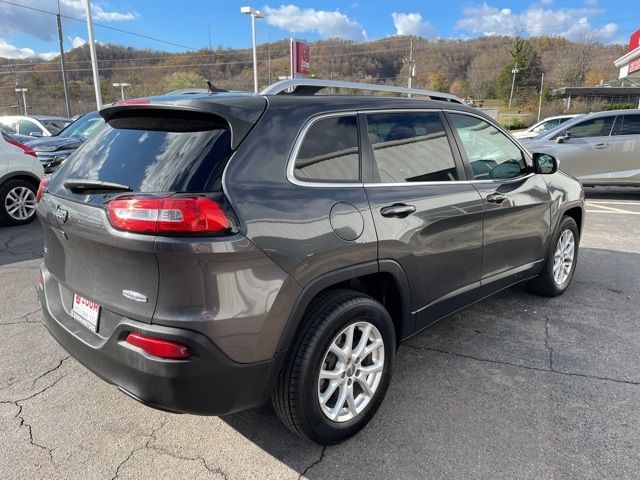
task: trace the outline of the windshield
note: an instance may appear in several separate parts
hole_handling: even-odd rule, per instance
[[[91,112],[81,117],[77,120],[69,125],[63,130],[58,133],[58,136],[78,138],[78,139],[85,140],[92,136],[105,122],[98,112]]]
[[[47,129],[52,135],[56,135],[61,131],[72,122],[61,120],[41,120],[41,122]]]

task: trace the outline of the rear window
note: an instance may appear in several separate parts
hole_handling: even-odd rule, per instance
[[[127,185],[135,192],[185,192],[194,193],[199,192],[220,191],[223,170],[232,153],[230,132],[226,125],[207,119],[152,117],[137,116],[113,119],[82,145],[62,166],[49,185],[49,191],[54,194],[70,197],[85,197],[70,193],[63,184],[66,179],[90,179]]]

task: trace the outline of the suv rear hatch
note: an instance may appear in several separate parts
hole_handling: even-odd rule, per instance
[[[69,314],[73,313],[72,305],[77,295],[100,306],[99,334],[104,337],[121,316],[150,323],[156,306],[159,283],[159,268],[153,246],[158,235],[190,235],[197,231],[162,231],[162,224],[174,229],[192,218],[188,228],[204,226],[204,235],[225,233],[223,227],[212,233],[210,213],[204,221],[190,217],[192,209],[198,217],[200,206],[219,208],[223,213],[228,207],[222,193],[222,173],[231,155],[266,108],[265,98],[253,96],[217,98],[199,98],[161,97],[117,104],[100,112],[108,123],[77,150],[52,178],[38,206],[38,213],[42,221],[45,240],[45,266],[51,278],[58,284],[59,298],[48,299]],[[187,202],[191,211],[179,210]],[[224,224],[227,230],[234,226]]]

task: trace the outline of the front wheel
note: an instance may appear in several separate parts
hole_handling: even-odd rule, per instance
[[[304,325],[293,344],[288,358],[279,376],[272,400],[276,412],[285,425],[299,435],[320,444],[336,444],[355,434],[369,422],[382,402],[389,384],[395,359],[396,341],[393,323],[386,309],[374,299],[361,293],[348,290],[336,290],[320,295],[310,306],[303,320]]]
[[[561,220],[559,227],[552,240],[552,246],[549,251],[543,267],[538,277],[531,281],[529,285],[533,292],[546,296],[557,296],[563,293],[569,285],[575,271],[577,260],[579,240],[579,229],[574,219],[565,215]]]

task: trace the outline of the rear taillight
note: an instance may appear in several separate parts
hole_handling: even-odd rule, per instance
[[[34,150],[30,147],[15,140],[6,136],[4,136],[5,141],[10,144],[15,146],[23,150],[25,154],[30,155],[34,157],[37,157],[35,150]]]
[[[36,202],[40,201],[44,192],[47,190],[50,179],[50,177],[48,176],[44,176],[40,181],[36,195]]]
[[[108,202],[108,217],[112,226],[117,229],[131,232],[153,234],[174,233],[178,234],[201,233],[221,233],[227,230],[230,225],[229,220],[220,205],[216,200],[206,197],[120,197]]]
[[[179,343],[136,333],[129,333],[126,339],[126,343],[138,347],[150,355],[166,359],[181,360],[189,358],[191,353],[188,347]]]

